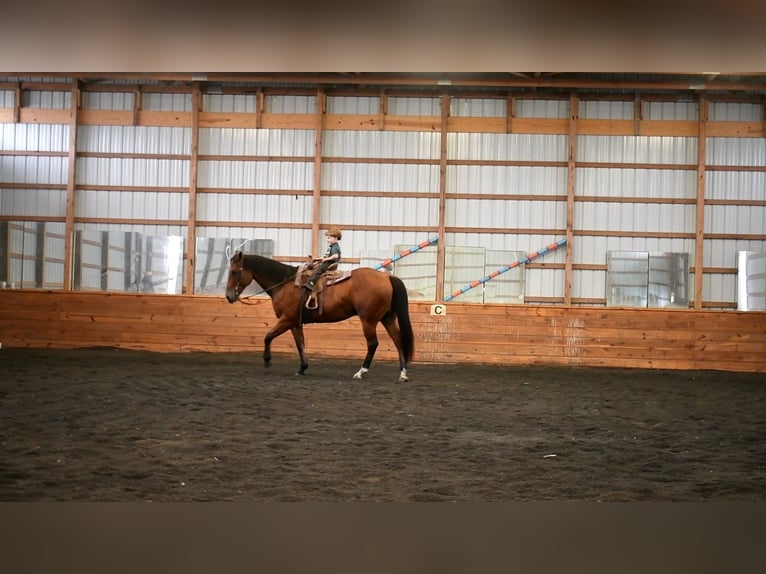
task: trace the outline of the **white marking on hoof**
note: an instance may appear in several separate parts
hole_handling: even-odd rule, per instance
[[[401,382],[406,382],[409,380],[407,374],[407,369],[402,369],[398,381]]]
[[[367,368],[362,367],[353,375],[353,379],[359,380],[361,379],[367,374],[368,370]]]

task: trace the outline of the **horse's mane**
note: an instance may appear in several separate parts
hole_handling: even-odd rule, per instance
[[[269,258],[253,254],[248,255],[244,254],[243,266],[249,269],[257,269],[258,273],[275,281],[280,282],[295,276],[297,272],[298,267],[285,264]]]

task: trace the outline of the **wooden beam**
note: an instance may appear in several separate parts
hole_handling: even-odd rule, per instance
[[[705,94],[701,94],[699,100],[698,157],[697,175],[696,230],[695,253],[695,264],[696,269],[702,269],[704,264],[704,219],[706,176],[706,145],[708,114],[708,102]],[[694,309],[701,309],[703,300],[703,273],[695,272],[694,295]]]
[[[262,89],[258,88],[256,95],[255,125],[255,129],[259,129],[263,127],[263,117],[265,97]]]
[[[140,86],[136,86],[134,90],[132,125],[135,126],[139,125],[139,116],[142,109],[142,92]]]
[[[188,216],[186,256],[185,260],[183,293],[194,294],[196,251],[197,192],[198,172],[199,137],[199,118],[202,100],[201,90],[199,83],[195,83],[192,95],[191,138],[191,153],[188,196]]]
[[[436,302],[444,302],[444,282],[446,247],[446,192],[448,147],[447,142],[451,100],[449,95],[443,94],[441,98],[440,147],[439,188],[438,222],[437,264],[436,273]]]
[[[80,92],[78,80],[73,80],[70,87],[71,101],[69,123],[69,138],[67,184],[66,195],[65,222],[64,253],[63,286],[65,291],[72,290],[73,260],[73,245],[75,210],[76,178],[77,145],[78,123],[78,116],[80,109]]]
[[[312,225],[311,230],[312,235],[311,240],[311,256],[316,257],[321,256],[322,253],[319,242],[321,187],[321,168],[323,156],[323,141],[324,123],[326,112],[326,95],[320,87],[317,92],[315,119],[315,145],[314,168],[313,195]],[[326,222],[331,225],[334,222]]]
[[[20,119],[21,100],[22,96],[21,85],[18,81],[15,86],[14,93],[14,103],[12,117],[12,123],[19,123]]]
[[[570,106],[568,152],[567,197],[566,228],[566,243],[564,305],[571,305],[572,299],[572,291],[573,271],[572,267],[573,253],[575,188],[576,160],[576,143],[578,130],[579,102],[577,95],[573,92],[570,97]]]

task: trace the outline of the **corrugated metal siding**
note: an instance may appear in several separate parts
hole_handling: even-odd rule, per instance
[[[673,164],[697,164],[697,138],[685,137],[630,136],[577,136],[577,161],[584,162],[635,163]]]
[[[343,254],[354,259],[370,252],[390,252],[393,245],[418,245],[433,232],[399,231],[399,227],[435,229],[438,225],[437,197],[393,197],[399,193],[439,193],[440,133],[418,132],[327,130],[323,135],[324,157],[372,161],[323,161],[320,186],[324,192],[345,191],[352,195],[320,197],[320,235],[329,224],[391,226],[390,231],[344,229]],[[640,163],[688,165],[692,169],[676,170],[600,167],[576,168],[575,196],[696,199],[697,140],[689,137],[577,136],[577,162]],[[197,184],[202,189],[276,190],[310,192],[314,185],[315,132],[311,130],[201,128],[199,154],[269,156],[270,161],[200,160]],[[575,202],[574,264],[605,264],[607,250],[687,251],[694,266],[695,239],[581,236],[581,230],[695,233],[696,205],[594,202]],[[314,198],[304,194],[212,193],[197,195],[197,219],[225,224],[198,228],[199,237],[273,239],[277,256],[308,254],[312,245],[309,229],[279,228],[280,223],[310,227]],[[559,238],[545,234],[481,233],[482,228],[564,229],[566,222],[566,202],[504,199],[448,199],[445,214],[447,228],[472,228],[478,231],[446,233],[446,245],[531,252]],[[67,157],[0,156],[1,181],[40,184],[39,190],[3,189],[0,195],[0,214],[64,216],[66,192],[44,188],[67,183]],[[449,164],[446,175],[447,194],[504,194],[566,196],[567,167],[553,167]],[[448,133],[448,161],[567,161],[568,139],[566,135]],[[77,158],[77,185],[188,188],[190,163],[187,159]],[[190,128],[114,126],[80,126],[77,147],[79,153],[150,154],[189,156],[192,145]],[[120,191],[77,191],[75,214],[83,217],[187,219],[187,193]],[[69,136],[68,126],[0,123],[0,150],[67,152]],[[766,174],[760,171],[732,172],[709,169],[706,174],[706,199],[763,200],[766,196]],[[766,166],[766,138],[709,138],[706,144],[708,166]],[[764,235],[766,207],[706,206],[706,233]],[[705,240],[704,266],[734,268],[737,250],[766,251],[764,240]],[[506,98],[451,98],[451,115],[465,117],[503,117],[508,113]],[[644,119],[697,121],[700,112],[697,102],[642,101]],[[528,269],[525,286],[529,297],[563,297],[564,270]],[[517,117],[568,118],[569,100],[516,98],[513,111]],[[386,101],[390,115],[441,116],[441,98],[389,96]],[[711,121],[764,121],[762,104],[711,102],[708,109]],[[380,113],[379,96],[327,96],[327,113],[372,115]],[[580,101],[580,118],[633,119],[635,101]],[[204,94],[204,111],[255,113],[257,104],[256,94]],[[315,114],[317,96],[266,95],[265,112]],[[85,109],[128,110],[134,107],[133,93],[82,92]],[[573,297],[604,297],[605,272],[574,270]],[[734,275],[710,274],[703,279],[704,300],[736,301]],[[143,93],[142,109],[190,112],[192,95]],[[79,230],[138,231],[146,235],[186,235],[186,226],[77,224]],[[65,109],[71,106],[70,91],[24,91],[24,106]],[[564,249],[545,255],[544,262],[564,263]],[[13,106],[13,91],[0,91],[0,105]],[[240,228],[239,221],[265,222],[275,227]]]

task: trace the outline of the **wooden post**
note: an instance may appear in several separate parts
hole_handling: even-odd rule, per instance
[[[262,88],[258,88],[256,94],[255,126],[256,129],[260,129],[262,127],[264,104],[264,94]]]
[[[182,293],[194,294],[195,272],[196,240],[197,198],[199,140],[199,118],[202,99],[200,85],[197,81],[193,86],[191,116],[191,146],[189,184],[187,239],[184,280]]]
[[[564,305],[570,306],[572,301],[572,288],[573,266],[572,258],[573,248],[574,206],[576,159],[577,123],[579,115],[579,99],[575,93],[570,94],[570,110],[568,156],[567,199],[566,224],[566,236],[567,240],[565,262],[565,282]]]
[[[515,113],[515,96],[508,96],[506,104],[506,133],[512,133],[513,129],[513,120]]]
[[[142,108],[142,92],[140,86],[136,86],[134,90],[133,110],[132,119],[132,126],[139,126],[139,115]]]
[[[13,117],[12,119],[13,123],[19,123],[20,118],[21,100],[22,95],[21,88],[21,83],[17,82],[15,87],[14,94],[14,98]]]
[[[321,170],[323,151],[323,129],[326,110],[326,96],[322,88],[319,88],[317,93],[315,130],[316,134],[314,166],[313,200],[311,250],[311,255],[317,257],[321,255],[321,247],[319,243],[320,213],[321,185]]]
[[[388,113],[388,97],[384,90],[381,90],[380,94],[379,107],[379,117],[378,121],[379,125],[379,130],[383,131],[385,128],[385,123],[386,117]]]
[[[68,169],[66,191],[64,247],[63,287],[65,291],[72,291],[73,264],[73,248],[76,182],[77,136],[78,114],[80,107],[80,97],[79,80],[73,79],[71,86],[71,99],[69,125]]]
[[[448,122],[450,114],[450,106],[451,100],[449,94],[444,94],[441,98],[440,150],[439,189],[438,224],[437,265],[436,302],[444,302],[444,282],[446,249],[445,226],[446,194],[447,166],[448,144],[447,146],[448,132]]]
[[[694,297],[694,309],[701,309],[703,301],[703,272],[704,250],[704,218],[706,175],[706,132],[708,120],[708,101],[705,94],[701,92],[699,100],[699,120],[698,143],[697,178],[696,221],[695,268]]]

